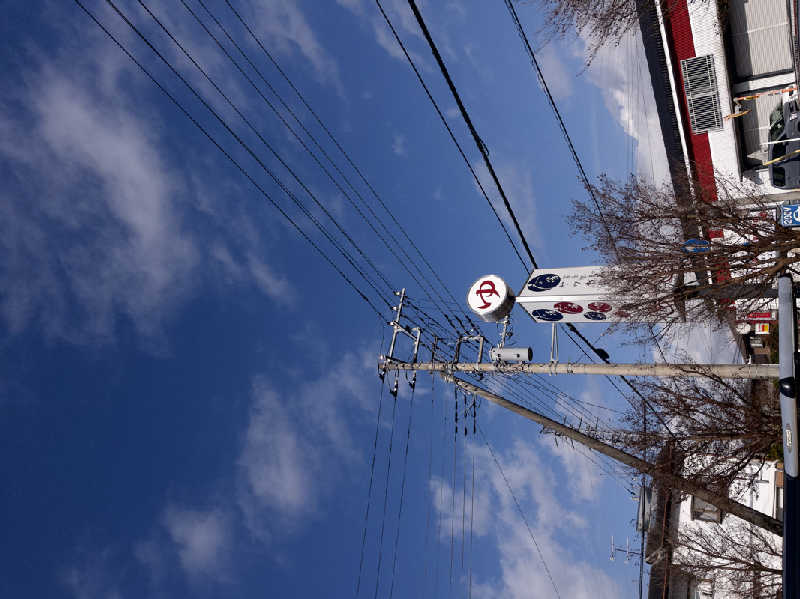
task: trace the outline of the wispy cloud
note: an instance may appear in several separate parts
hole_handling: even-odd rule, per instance
[[[117,580],[115,557],[110,549],[92,552],[78,551],[74,563],[62,569],[60,576],[61,582],[75,599],[123,599]]]
[[[382,16],[374,11],[368,12],[361,0],[337,0],[338,4],[347,9],[357,16],[367,18],[376,42],[388,55],[400,61],[407,61],[403,52]],[[422,34],[411,11],[406,3],[402,0],[384,0],[383,7],[392,22],[413,60],[419,69],[427,69],[427,64],[422,56],[409,47],[408,40],[403,38],[415,37],[421,40]]]
[[[329,490],[334,481],[334,469],[331,465],[334,459],[344,467],[358,460],[347,421],[342,413],[367,410],[369,393],[362,376],[365,370],[365,361],[353,354],[346,354],[330,370],[331,374],[296,386],[293,392],[283,395],[264,377],[256,378],[253,385],[251,410],[242,450],[238,459],[239,481],[236,501],[244,517],[245,524],[252,534],[265,542],[294,530],[319,509],[321,496]]]
[[[621,595],[615,582],[600,570],[581,560],[559,539],[565,534],[573,537],[589,525],[584,518],[569,507],[565,497],[572,488],[559,485],[555,470],[538,452],[518,441],[506,453],[497,452],[498,460],[525,514],[539,548],[534,543],[499,470],[491,459],[477,446],[469,448],[468,455],[475,455],[478,461],[476,489],[483,489],[476,502],[476,523],[489,522],[474,529],[476,534],[495,536],[500,575],[496,580],[476,580],[472,589],[476,597],[509,597],[554,596],[552,577],[562,597],[591,598],[613,598]],[[448,503],[438,500],[434,504],[445,518],[449,508]],[[580,494],[573,501],[589,500],[593,497]],[[550,573],[542,566],[542,556]]]
[[[226,231],[224,225],[212,225],[220,240],[210,245],[200,239],[194,225],[195,218],[217,218],[218,198],[201,207],[189,191],[196,176],[186,174],[168,154],[156,114],[142,110],[137,99],[153,91],[118,52],[90,34],[84,61],[32,55],[25,85],[7,89],[0,97],[4,109],[0,118],[0,166],[7,182],[0,194],[0,304],[0,318],[13,335],[32,325],[39,325],[47,338],[78,343],[112,343],[120,315],[131,321],[147,344],[159,345],[163,324],[209,275],[200,266],[208,262],[208,248],[215,248],[217,261],[227,251],[223,274],[229,277],[239,269],[238,281],[250,283],[273,300],[286,303],[294,294],[287,280],[264,261],[263,235]]]
[[[537,59],[544,75],[547,81],[548,87],[556,100],[562,100],[572,95],[574,86],[574,82],[575,76],[570,73],[564,61],[561,56],[562,52],[559,45],[554,43],[550,43],[537,53]]]
[[[294,51],[299,51],[304,58],[309,61],[321,82],[332,84],[342,96],[344,91],[340,78],[338,65],[334,59],[318,40],[297,2],[290,0],[271,0],[273,1],[254,3],[252,9],[256,24],[256,32],[265,35],[267,44],[278,48],[283,54],[290,54]]]
[[[636,169],[639,174],[659,184],[668,180],[667,162],[647,64],[643,57],[644,51],[639,31],[635,30],[616,45],[608,45],[601,48],[587,71],[588,80],[600,90],[604,98],[607,111],[637,144]],[[576,52],[583,58],[585,43]]]
[[[542,236],[537,224],[536,213],[536,199],[533,188],[533,178],[531,170],[523,164],[518,164],[513,160],[498,156],[498,152],[493,152],[493,163],[495,170],[523,231],[530,244],[541,247],[542,243]],[[476,161],[473,166],[493,202],[500,217],[508,229],[513,239],[517,240],[517,235],[513,227],[513,223],[493,183],[486,166],[483,161]]]
[[[399,134],[395,134],[393,139],[392,148],[393,153],[399,156],[403,157],[407,156],[406,139],[405,135]]]
[[[216,508],[207,511],[188,509],[170,505],[163,516],[163,524],[176,548],[180,564],[182,568],[191,582],[198,582],[204,579],[225,580],[230,566],[230,553],[232,541],[231,523],[228,515]]]

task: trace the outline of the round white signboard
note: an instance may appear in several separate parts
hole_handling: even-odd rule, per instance
[[[515,301],[514,295],[504,280],[495,275],[487,275],[478,279],[471,287],[467,296],[467,301],[471,310],[487,322],[498,322],[510,313]]]

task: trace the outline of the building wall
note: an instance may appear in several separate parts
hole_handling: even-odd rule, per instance
[[[775,462],[765,464],[759,468],[759,464],[755,464],[733,485],[730,496],[760,512],[775,516],[776,480],[780,473]],[[693,520],[691,512],[692,499],[690,495],[678,504],[673,515],[678,534],[687,532],[693,528],[705,528],[712,531],[717,525],[701,520]],[[689,581],[684,575],[674,575],[670,581],[670,599],[686,599],[688,590]],[[749,530],[749,525],[734,516],[728,514],[722,518],[721,527],[730,533]],[[714,587],[712,599],[725,599],[729,596],[724,577],[720,577]],[[781,568],[780,558],[775,558],[774,567]],[[781,538],[772,536],[781,547]],[[683,551],[686,556],[685,549],[677,548],[676,552]]]

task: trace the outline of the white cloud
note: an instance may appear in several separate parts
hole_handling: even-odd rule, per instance
[[[117,579],[114,568],[114,557],[110,549],[91,553],[80,550],[76,563],[62,570],[60,574],[61,583],[66,587],[75,599],[124,599],[118,588]]]
[[[266,45],[276,47],[284,53],[289,54],[296,48],[311,64],[320,80],[331,84],[343,95],[343,88],[339,75],[339,69],[337,63],[321,45],[295,0],[271,0],[253,4],[256,25],[254,29],[256,33],[266,35]],[[344,4],[354,4],[352,1]]]
[[[409,36],[422,39],[422,34],[410,9],[404,0],[389,0],[382,3],[383,7],[406,47],[409,53],[419,69],[427,69],[427,64],[422,56],[410,48],[407,38]],[[368,18],[377,44],[381,47],[393,58],[405,62],[406,58],[400,46],[391,32],[383,17],[379,13],[366,17],[366,9],[360,0],[336,0],[339,5],[349,10],[358,17]]]
[[[200,511],[169,506],[164,514],[163,523],[177,549],[180,564],[190,581],[198,581],[205,578],[218,579],[224,578],[228,567],[232,536],[231,526],[228,516],[218,509]]]
[[[133,556],[147,571],[150,577],[151,582],[155,585],[159,585],[168,571],[168,557],[165,550],[165,547],[154,539],[148,539],[136,542],[133,546]]]
[[[573,91],[574,76],[570,74],[564,62],[559,55],[561,51],[556,44],[550,43],[537,53],[537,58],[548,85],[549,89],[556,100],[562,100],[572,95]]]
[[[286,280],[258,257],[264,253],[263,235],[223,229],[237,219],[218,219],[215,210],[224,203],[224,198],[211,199],[205,205],[195,204],[196,194],[189,192],[194,178],[173,167],[163,147],[156,114],[141,110],[140,95],[152,89],[113,47],[90,38],[88,49],[81,50],[85,60],[31,57],[27,85],[0,93],[0,100],[6,108],[0,116],[0,155],[6,183],[0,197],[0,284],[5,291],[0,301],[0,317],[13,334],[33,324],[40,325],[47,338],[78,343],[112,343],[120,315],[131,321],[145,343],[160,347],[163,324],[196,288],[204,275],[205,253],[213,251],[226,277],[238,269],[241,281],[248,281],[273,300],[286,303],[293,293]],[[217,225],[221,239],[210,244],[200,240],[189,219],[200,215],[226,224]],[[228,235],[239,248],[232,254]]]
[[[367,370],[364,360],[352,354],[346,354],[329,369],[330,373],[316,380],[297,385],[293,392],[281,396],[265,378],[256,378],[253,385],[253,397],[248,426],[238,462],[239,481],[236,501],[244,516],[245,524],[252,534],[263,541],[269,541],[274,535],[289,533],[320,510],[320,498],[336,480],[336,463],[342,467],[357,462],[359,455],[354,446],[348,423],[342,413],[369,409],[371,396],[363,377]]]
[[[553,586],[543,565],[540,550],[561,596],[580,598],[615,598],[620,596],[620,589],[606,574],[588,563],[580,561],[568,547],[560,542],[559,536],[565,534],[574,538],[581,537],[580,530],[588,528],[588,523],[578,513],[566,507],[572,501],[590,500],[590,496],[579,490],[577,496],[569,497],[575,489],[569,476],[557,476],[552,465],[529,447],[517,441],[505,455],[496,451],[499,462],[525,515],[538,545],[537,549],[500,472],[491,458],[485,456],[480,461],[479,478],[476,482],[476,488],[492,489],[492,496],[475,503],[481,510],[480,519],[486,518],[489,522],[486,530],[495,537],[501,574],[497,580],[476,580],[473,587],[474,597],[554,597]],[[558,480],[566,480],[568,484],[558,484]],[[487,513],[491,508],[491,517]]]
[[[636,29],[617,45],[608,45],[601,48],[587,71],[587,78],[602,92],[608,112],[637,144],[636,162],[635,167],[639,175],[651,180],[658,184],[668,181],[668,166],[657,112],[640,32]],[[583,57],[583,48],[578,52]]]
[[[566,440],[558,445],[554,443],[547,446],[549,451],[558,457],[565,471],[566,477],[570,484],[570,488],[576,492],[579,499],[589,501],[595,499],[597,491],[601,481],[597,466],[582,453],[575,450]]]
[[[501,156],[497,152],[493,152],[493,166],[529,244],[533,246],[542,246],[541,233],[537,225],[536,212],[536,200],[533,189],[532,171],[523,164],[518,164]],[[473,163],[473,167],[493,203],[498,214],[508,229],[513,239],[518,239],[513,223],[495,186],[484,162],[480,160]]]
[[[259,508],[267,508],[292,520],[313,510],[315,506],[313,471],[315,467],[313,453],[308,453],[309,443],[302,438],[286,413],[286,400],[280,401],[277,392],[267,387],[265,381],[259,379],[254,386],[254,398],[245,439],[244,448],[239,458],[244,487],[240,502],[252,529],[258,526],[254,519]]]
[[[399,156],[403,157],[407,156],[406,139],[405,135],[399,134],[395,134],[393,138],[392,149],[393,153]]]

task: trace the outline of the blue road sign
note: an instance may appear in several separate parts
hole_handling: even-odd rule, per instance
[[[785,227],[800,227],[800,204],[790,204],[786,205],[780,206],[780,224]]]
[[[685,252],[690,253],[697,253],[708,252],[710,249],[710,242],[707,240],[695,238],[686,240],[683,244],[683,248]]]

